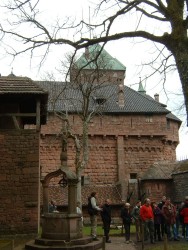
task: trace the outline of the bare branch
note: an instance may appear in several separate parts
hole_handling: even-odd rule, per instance
[[[147,0],[102,0],[95,10],[97,14],[103,13],[104,6],[106,12],[102,21],[97,21],[97,17],[93,20],[93,24],[89,23],[85,20],[81,20],[77,23],[72,22],[68,17],[61,25],[59,19],[51,30],[39,21],[36,18],[39,13],[36,7],[38,4],[39,0],[36,0],[33,6],[29,0],[12,0],[13,5],[7,4],[7,6],[14,14],[15,10],[17,14],[17,21],[10,23],[10,28],[4,29],[4,25],[1,25],[0,30],[4,39],[6,35],[16,38],[24,45],[20,50],[16,51],[13,50],[13,56],[16,56],[26,52],[31,52],[31,58],[33,55],[34,51],[43,47],[47,49],[43,51],[44,54],[42,58],[41,65],[48,55],[51,45],[68,45],[74,48],[75,55],[78,50],[95,44],[102,43],[106,44],[109,41],[113,41],[125,38],[141,38],[155,42],[164,45],[174,57],[182,84],[187,112],[188,115],[188,74],[184,74],[188,71],[188,65],[187,61],[188,53],[188,40],[187,36],[188,18],[184,17],[185,0],[174,1],[176,0],[167,1],[157,0],[153,1]],[[137,21],[133,18],[135,24],[133,28],[129,29],[129,23],[123,26],[116,32],[114,28],[123,17],[135,17],[136,13],[138,13]],[[149,23],[155,21],[155,24],[159,27],[164,23],[169,25],[164,25],[164,32],[163,35],[161,29],[154,28],[152,32],[149,26],[149,29],[139,28],[145,19]],[[18,26],[23,24],[29,24],[35,29],[33,34],[29,35],[20,31]],[[153,67],[153,70],[167,72],[172,68],[168,66],[168,60],[161,60],[161,67]],[[73,39],[69,39],[63,32],[67,30],[75,30],[73,37]],[[92,29],[96,33],[96,37],[91,39],[89,36],[89,30]],[[157,33],[159,29],[161,33]],[[83,105],[87,106],[87,102]],[[110,14],[108,15],[108,9]]]

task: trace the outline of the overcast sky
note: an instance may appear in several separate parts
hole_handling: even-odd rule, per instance
[[[126,73],[125,84],[137,90],[140,77],[144,79],[150,69],[147,67],[140,67],[144,62],[148,62],[152,55],[156,49],[153,45],[153,43],[141,40],[137,43],[133,40],[127,40],[123,39],[123,40],[108,43],[104,48],[114,57],[115,57],[125,65],[127,69]],[[31,61],[29,54],[20,56],[13,61],[11,57],[6,53],[2,45],[0,47],[0,71],[1,75],[6,76],[13,70],[13,73],[18,76],[26,76],[31,78],[34,80],[40,80],[44,79],[46,72],[53,72],[59,79],[59,75],[56,69],[60,69],[60,61],[64,56],[64,54],[71,51],[71,47],[66,46],[58,47],[53,46],[47,58],[47,59],[39,70],[40,56],[35,56]],[[86,0],[71,0],[67,1],[63,0],[40,0],[40,6],[42,7],[41,22],[43,22],[47,25],[51,23],[57,16],[62,17],[71,16],[77,18],[83,17],[89,19],[90,15],[91,24],[94,20],[92,16],[92,12],[94,7],[92,1]],[[185,125],[185,117],[182,117],[176,109],[181,100],[176,94],[181,92],[181,86],[177,71],[176,71],[169,74],[165,86],[165,93],[161,82],[160,85],[161,76],[159,75],[151,78],[143,83],[147,93],[153,97],[155,93],[159,93],[161,102],[167,105],[167,108],[175,114],[182,120]],[[187,145],[188,137],[188,129],[186,128],[180,130],[180,143],[177,149],[177,159],[184,159],[188,154],[188,149]],[[1,23],[3,18],[7,18],[8,14],[0,8]],[[71,37],[72,33],[71,32],[66,35]],[[20,48],[17,46],[23,46],[20,44],[15,46],[15,48]],[[169,95],[167,99],[166,93]]]

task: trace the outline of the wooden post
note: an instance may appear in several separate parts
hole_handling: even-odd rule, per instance
[[[167,250],[168,248],[167,240],[167,236],[168,235],[164,234],[164,250]]]
[[[141,249],[144,250],[144,224],[145,223],[141,222],[141,227],[142,231],[141,235],[142,241],[142,245]]]
[[[40,114],[41,116],[40,111],[40,100],[37,100],[36,105],[36,131],[40,131],[40,122],[41,124],[40,118]]]
[[[103,236],[102,249],[103,250],[107,249],[106,248],[105,245],[106,247],[105,241],[106,243],[106,238],[107,237]]]

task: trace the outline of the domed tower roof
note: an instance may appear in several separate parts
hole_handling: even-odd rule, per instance
[[[121,70],[125,71],[126,69],[126,68],[120,61],[115,58],[114,58],[104,49],[102,49],[102,46],[98,44],[94,44],[96,45],[89,46],[82,55],[75,63],[77,67],[87,69],[94,69],[96,68],[96,64],[99,69],[112,70]],[[98,55],[99,53],[99,57]]]

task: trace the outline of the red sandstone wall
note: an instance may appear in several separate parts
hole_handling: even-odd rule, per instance
[[[150,136],[151,138],[156,137],[160,137],[167,141],[178,142],[179,140],[178,129],[179,131],[178,123],[170,120],[170,126],[167,126],[167,121],[165,115],[152,115],[152,122],[147,122],[147,117],[144,115],[126,115],[113,115],[95,116],[90,123],[89,128],[89,134],[94,135],[123,135],[127,136],[134,135],[141,137],[142,136]],[[54,134],[58,135],[62,128],[63,121],[57,117],[50,115],[48,117],[48,121],[47,125],[42,126],[41,134],[47,134]],[[72,127],[73,132],[77,134],[82,134],[82,126],[80,118],[76,115],[69,115],[69,120]]]
[[[44,135],[46,136],[41,136],[40,147],[40,160],[41,172],[41,176],[44,177],[50,172],[57,170],[61,163],[60,160],[61,144],[61,140],[60,136],[48,135]]]
[[[171,126],[167,128],[166,121],[166,116],[154,115],[152,123],[146,122],[146,117],[141,115],[133,116],[128,115],[126,116],[111,116],[95,117],[90,124],[89,131],[90,156],[87,169],[84,170],[83,175],[89,177],[89,185],[102,185],[115,184],[120,181],[122,188],[122,197],[126,198],[128,185],[128,181],[130,178],[130,174],[136,173],[138,177],[150,167],[154,162],[168,160],[176,160],[175,150],[178,140],[178,124],[174,122],[169,123]],[[60,160],[61,142],[60,133],[62,126],[62,121],[58,118],[49,116],[47,125],[42,126],[41,135],[41,142],[40,146],[41,158],[42,176],[44,176],[48,173],[57,169],[60,165]],[[74,172],[75,168],[74,162],[75,158],[75,149],[72,141],[70,139],[68,146],[68,165]],[[74,133],[82,135],[82,128],[80,120],[78,116],[70,116],[70,120]]]
[[[135,137],[127,137],[129,138],[124,141],[124,145],[125,165],[126,177],[129,178],[129,174],[132,173],[138,173],[138,176],[139,175],[146,171],[154,162],[166,160],[174,160],[176,159],[175,150],[174,146],[168,143],[164,143],[162,139],[153,137],[152,139],[146,136],[141,138]]]
[[[22,234],[37,233],[38,229],[38,199],[39,177],[39,134],[32,130],[22,130],[18,131],[14,130],[0,130],[0,157],[1,155],[0,164],[0,195],[1,199],[0,214],[0,234]]]
[[[91,137],[89,141],[90,147],[90,156],[88,166],[83,173],[83,175],[90,176],[90,184],[109,184],[113,183],[117,181],[117,169],[116,138],[112,136],[104,138],[101,136],[97,136],[95,137]],[[61,141],[60,137],[55,137],[47,135],[41,139],[40,149],[41,148],[40,162],[42,173],[40,174],[44,177],[48,173],[54,171],[58,169],[60,165],[60,161]],[[68,166],[75,172],[75,150],[72,140],[68,147]]]
[[[89,160],[87,169],[85,169],[84,174],[90,177],[90,184],[111,184],[117,182],[118,178],[117,165],[117,145],[116,138],[112,136],[105,137],[101,136],[94,136],[90,138],[90,149]]]

